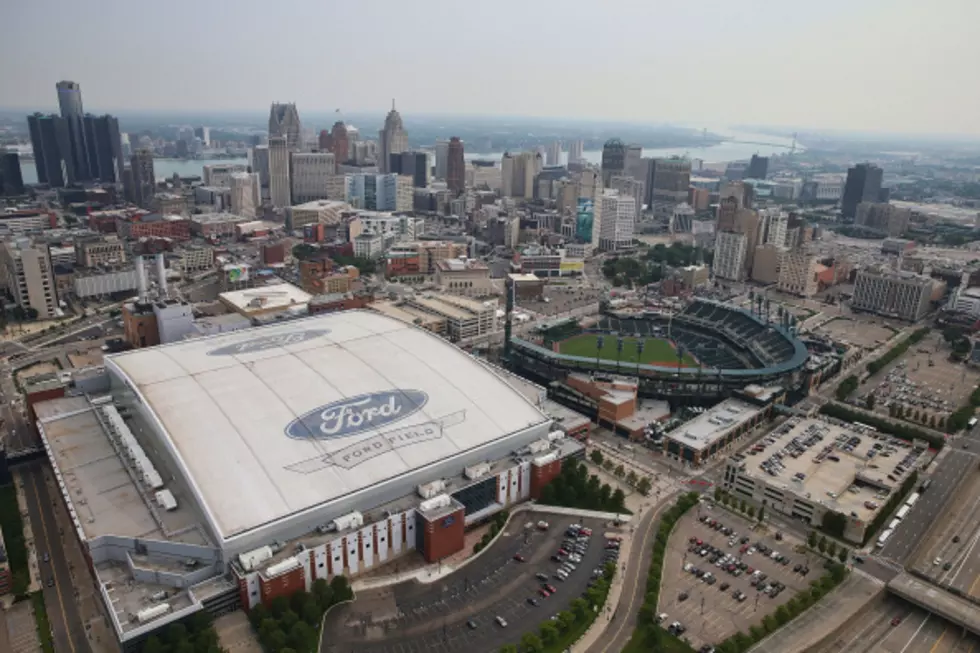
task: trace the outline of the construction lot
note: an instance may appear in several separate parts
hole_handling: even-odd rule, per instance
[[[896,330],[880,319],[871,319],[861,316],[842,316],[825,323],[813,330],[813,334],[825,336],[837,342],[853,347],[872,349],[886,342],[895,335]]]
[[[980,373],[964,364],[949,360],[950,349],[942,339],[941,333],[934,331],[914,346],[899,360],[869,379],[860,387],[858,403],[864,405],[868,394],[875,394],[875,411],[887,415],[891,406],[898,406],[906,417],[921,423],[921,419],[913,419],[916,413],[928,415],[937,419],[948,416],[962,406],[980,381]]]
[[[668,544],[658,610],[664,627],[678,621],[687,629],[681,636],[697,648],[706,644],[715,645],[738,632],[748,630],[822,575],[824,562],[816,555],[796,552],[801,543],[787,536],[782,541],[753,531],[749,521],[723,510],[708,510],[703,506],[696,511],[691,511],[678,522]],[[734,557],[735,574],[712,563],[709,547]],[[773,597],[759,589],[780,583],[784,588]],[[772,557],[779,553],[788,561],[782,563]],[[769,550],[768,555],[757,548],[760,543]],[[766,575],[756,584],[757,572]],[[725,534],[724,528],[732,529],[735,535]],[[710,526],[713,519],[722,526]]]
[[[969,467],[965,476],[942,511],[942,516],[922,542],[910,567],[942,585],[954,588],[965,595],[980,599],[980,470],[975,463]]]
[[[42,361],[26,367],[19,369],[15,372],[15,377],[19,385],[23,387],[24,381],[33,377],[45,374],[56,374],[61,371],[59,366],[54,361]]]
[[[100,347],[96,347],[91,349],[70,353],[66,354],[72,367],[79,369],[102,365],[103,361],[103,353]]]
[[[559,316],[573,310],[593,305],[598,309],[598,302],[603,292],[581,285],[549,285],[544,286],[543,297],[548,301],[522,299],[518,301],[519,307],[544,316]]]

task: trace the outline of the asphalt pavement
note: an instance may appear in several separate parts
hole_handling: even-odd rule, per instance
[[[32,463],[21,468],[25,485],[24,491],[34,538],[34,547],[37,553],[44,599],[53,633],[55,651],[59,653],[91,653],[91,648],[87,639],[76,601],[71,574],[61,541],[62,535],[57,524],[53,508],[55,497],[50,496],[40,463]],[[49,561],[43,561],[46,554]],[[64,537],[74,537],[69,533]],[[54,585],[49,586],[51,579]]]

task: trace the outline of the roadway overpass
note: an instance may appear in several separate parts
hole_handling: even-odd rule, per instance
[[[889,582],[887,587],[890,592],[975,634],[980,634],[980,605],[937,586],[919,579],[906,572],[898,575]]]

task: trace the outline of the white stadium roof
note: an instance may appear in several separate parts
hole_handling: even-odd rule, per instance
[[[225,540],[250,530],[549,421],[533,404],[482,363],[430,333],[370,311],[349,311],[108,356],[106,367],[128,380],[157,421],[214,527]]]

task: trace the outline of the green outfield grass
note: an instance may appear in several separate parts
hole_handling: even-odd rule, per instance
[[[669,341],[659,338],[642,338],[645,342],[642,357],[639,362],[645,364],[672,366],[677,366],[677,353],[675,348]],[[592,358],[597,357],[596,335],[590,334],[583,334],[569,338],[559,343],[559,353],[564,354]],[[637,352],[636,343],[641,338],[625,337],[623,350],[619,359],[622,364],[637,364]],[[603,349],[599,355],[600,360],[611,361],[615,362],[617,358],[617,338],[613,336],[605,336]],[[684,366],[697,366],[697,360],[686,352],[682,358]]]

